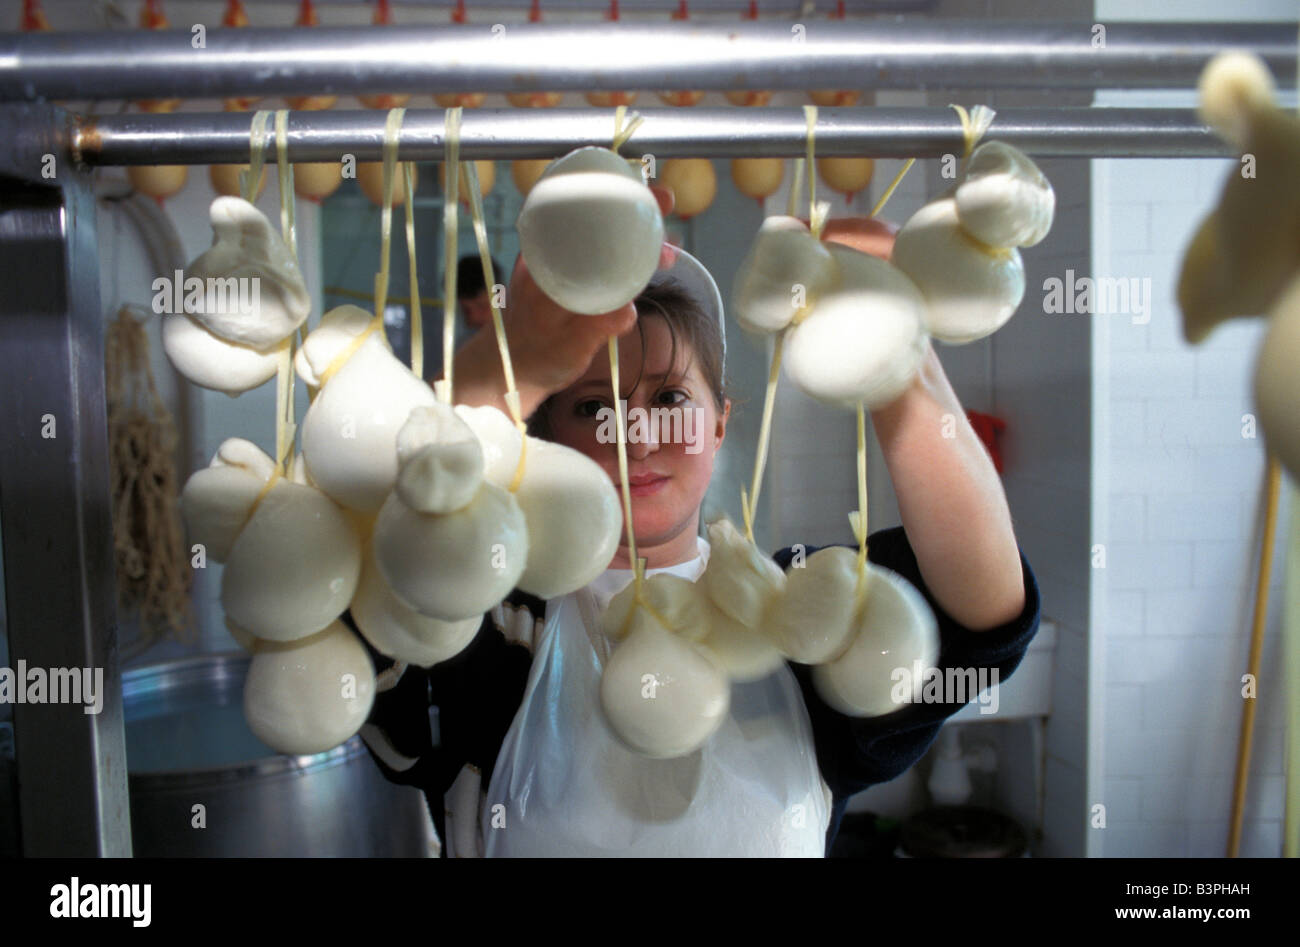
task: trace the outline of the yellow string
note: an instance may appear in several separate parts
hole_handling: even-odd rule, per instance
[[[266,142],[265,128],[267,119],[273,112],[267,110],[259,110],[254,113],[250,125],[250,169],[239,171],[239,178],[242,198],[250,203],[256,203],[256,187],[259,182],[263,165]]]
[[[917,160],[913,157],[907,160],[901,169],[896,175],[882,196],[872,210],[870,215],[873,219],[878,216],[893,193],[903,178],[915,162]]]
[[[789,328],[776,335],[765,394],[764,405],[753,477],[752,493],[747,496],[742,486],[742,508],[746,537],[750,542],[754,542],[753,527],[766,459],[770,437],[771,424],[785,338]]]
[[[288,160],[287,149],[287,120],[289,111],[285,109],[275,111],[276,140],[278,149],[277,158],[278,181],[281,197],[281,220],[282,236],[296,263],[298,257],[296,243],[295,220],[295,207],[293,183],[293,169]]]
[[[414,207],[414,170],[412,162],[403,162],[401,166],[403,172],[406,236],[410,289],[411,295],[407,301],[411,308],[411,327],[410,331],[411,351],[411,368],[414,375],[423,380],[423,338],[422,313],[418,288],[417,259],[415,242]]]
[[[816,202],[815,148],[815,128],[818,111],[816,105],[803,105],[806,121],[806,164],[809,188],[809,213],[810,229],[813,236],[819,240],[830,208],[829,202]]]
[[[996,114],[995,110],[983,105],[975,105],[969,114],[962,105],[950,103],[949,107],[956,110],[962,125],[963,135],[963,162],[967,159],[987,130]]]
[[[608,340],[611,380],[616,415],[617,449],[630,561],[633,566],[635,587],[634,598],[637,603],[647,608],[643,595],[643,565],[637,554],[633,523],[623,412],[620,394],[618,343],[618,337],[611,335]]]
[[[797,211],[797,202],[799,190],[802,186],[805,159],[801,157],[794,159],[794,164],[791,188],[789,193],[786,216],[795,216]]]
[[[788,326],[776,336],[765,393],[764,406],[751,490],[741,489],[742,513],[747,541],[755,542],[753,528],[770,439],[770,432],[785,337],[792,327],[802,322],[812,310],[813,302],[806,299]],[[829,210],[829,203],[816,201],[815,166],[815,139],[817,106],[804,105],[806,123],[806,159],[796,159],[795,175],[789,205],[789,216],[794,216],[800,175],[805,164],[809,172],[809,210],[810,228],[814,237],[819,239]]]
[[[637,604],[650,610],[643,593],[644,581],[644,564],[637,555],[632,512],[624,423],[620,390],[618,338],[612,334],[608,340],[612,392],[616,415],[617,445],[621,489],[624,508],[630,560],[633,568],[635,588],[634,599]],[[626,106],[620,104],[615,111],[615,132],[612,142],[612,150],[616,153],[641,121],[641,117],[633,112],[634,121],[625,126]]]
[[[864,570],[867,557],[868,512],[866,439],[865,432],[865,412],[863,402],[857,404],[857,462],[859,507],[855,514],[850,514],[850,523],[859,544],[857,567],[860,574]]]
[[[396,108],[389,111],[385,127],[383,147],[383,200],[381,216],[381,267],[375,278],[374,314],[366,327],[339,352],[319,375],[318,389],[322,389],[342,367],[360,348],[371,334],[383,328],[383,313],[386,306],[390,266],[393,178],[400,128],[405,109]]]
[[[443,360],[444,378],[434,387],[441,402],[449,405],[453,403],[454,344],[456,290],[457,286],[459,151],[459,128],[463,107],[455,107],[444,110],[444,160],[443,164],[444,182],[444,227]]]
[[[381,220],[381,268],[375,279],[375,298],[374,317],[382,321],[382,315],[386,307],[390,267],[392,196],[394,184],[393,177],[396,160],[398,136],[405,108],[389,109],[385,127],[382,155],[383,159],[382,173],[383,197]]]
[[[507,383],[505,399],[513,421],[521,436],[521,448],[518,462],[508,490],[513,493],[519,489],[525,474],[527,446],[526,424],[522,416],[520,397],[517,388],[502,319],[494,300],[495,275],[490,253],[482,204],[482,198],[476,165],[473,161],[461,162],[470,203],[472,222],[489,297],[489,305],[492,312]]]

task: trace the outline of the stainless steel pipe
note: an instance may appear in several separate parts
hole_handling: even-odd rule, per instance
[[[207,29],[200,49],[191,30],[0,34],[0,100],[101,100],[168,97],[203,98],[256,95],[661,89],[665,90],[1001,88],[1064,89],[1193,87],[1206,60],[1225,47],[1246,48],[1261,55],[1282,86],[1295,81],[1297,45],[1295,23],[1105,23],[1104,43],[1093,22],[897,19],[832,20],[812,17],[805,22],[561,24],[525,23],[433,26]]]
[[[986,136],[1008,142],[1037,157],[1210,157],[1234,153],[1191,110],[1096,108],[1024,109],[1000,109]],[[91,165],[246,163],[249,159],[250,113],[186,113],[158,115],[133,113],[82,119],[72,132],[72,157]],[[621,150],[626,156],[795,157],[806,154],[806,118],[801,108],[664,108],[637,110],[645,119]],[[553,158],[584,144],[610,145],[614,129],[613,110],[586,109],[475,109],[462,112],[460,153],[463,160]],[[932,157],[961,151],[963,138],[956,110],[932,108],[838,108],[819,110],[815,131],[816,154],[886,157]],[[372,110],[291,112],[287,130],[288,155],[291,162],[337,161],[347,152],[360,161],[380,161],[386,112]],[[398,151],[399,160],[438,161],[444,157],[444,110],[412,108],[404,116]],[[273,138],[266,152],[269,161],[276,157]]]

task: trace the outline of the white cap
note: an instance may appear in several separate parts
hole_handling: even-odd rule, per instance
[[[726,331],[723,301],[719,288],[712,276],[700,261],[682,248],[672,245],[676,258],[668,268],[656,270],[650,281],[651,285],[666,276],[676,279],[706,312],[717,320],[722,343],[721,369],[725,374]]]

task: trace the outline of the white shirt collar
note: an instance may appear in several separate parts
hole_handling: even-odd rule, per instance
[[[633,578],[633,570],[612,568],[606,570],[589,584],[587,588],[592,592],[599,610],[603,612],[610,599],[629,584]],[[696,536],[698,553],[694,558],[675,565],[646,570],[646,576],[664,572],[696,581],[703,572],[709,557],[710,545],[704,537]]]

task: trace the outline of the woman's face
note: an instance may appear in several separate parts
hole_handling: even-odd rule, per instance
[[[640,317],[645,343],[643,364],[642,332],[633,332],[619,338],[619,370],[627,436],[627,456],[634,529],[639,547],[665,544],[688,529],[693,537],[698,529],[698,513],[712,474],[716,451],[723,442],[730,401],[719,415],[712,393],[698,367],[690,346],[679,337],[675,362],[672,358],[672,336],[663,317],[651,314]],[[600,351],[582,378],[550,400],[548,419],[554,440],[586,454],[602,467],[622,493],[608,355]]]

